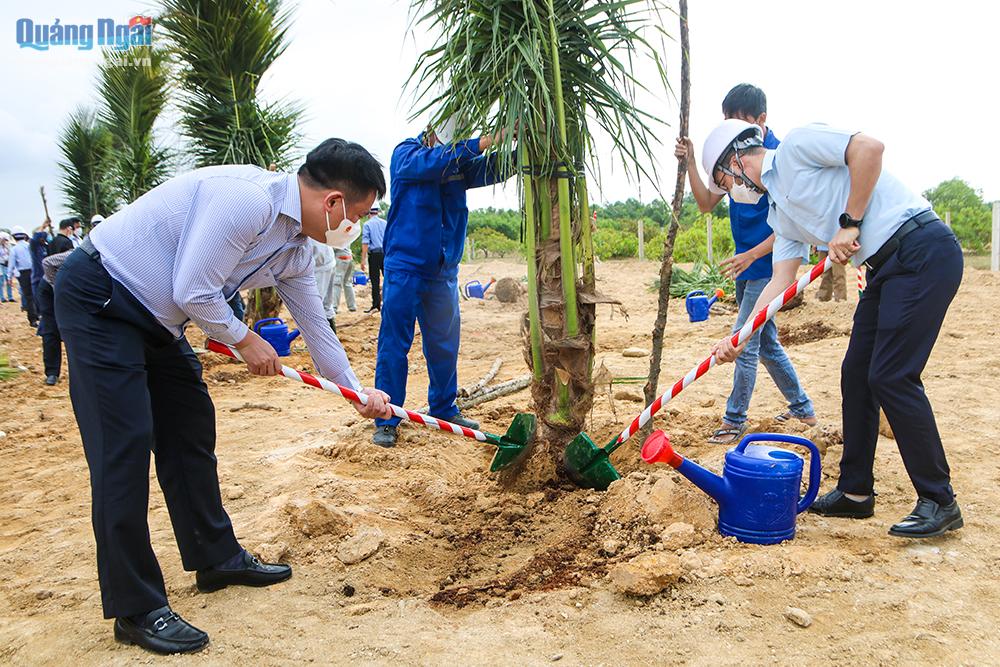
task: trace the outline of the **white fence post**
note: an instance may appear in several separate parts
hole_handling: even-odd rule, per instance
[[[951,228],[951,216],[950,211],[946,211],[945,214],[944,222],[947,227]]]
[[[992,211],[992,232],[991,255],[991,269],[994,273],[1000,271],[1000,201],[994,201]]]
[[[714,264],[713,245],[713,226],[714,220],[711,214],[706,214],[707,250],[707,258],[709,265]]]
[[[642,218],[638,219],[637,233],[638,231],[638,256],[640,260],[645,260],[644,239],[644,222]]]

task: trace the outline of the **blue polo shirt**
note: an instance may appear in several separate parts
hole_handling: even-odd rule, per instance
[[[760,244],[772,234],[772,230],[768,223],[769,201],[766,193],[757,204],[753,205],[734,202],[730,196],[729,201],[729,208],[731,227],[736,253],[745,252]],[[738,280],[770,279],[772,275],[772,255],[768,254],[755,261],[742,273],[738,276]],[[780,142],[768,127],[764,140],[764,147],[768,149],[777,148]]]

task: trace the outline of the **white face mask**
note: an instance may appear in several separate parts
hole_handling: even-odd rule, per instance
[[[82,237],[83,233],[82,232],[82,228],[75,228],[72,234],[78,238]]]
[[[752,189],[745,183],[739,184],[734,183],[729,192],[734,202],[743,204],[756,205],[764,195]]]
[[[346,200],[342,198],[342,202],[344,209],[344,217],[336,228],[330,228],[330,222],[329,211],[326,212],[326,222],[327,226],[326,237],[326,244],[334,248],[346,248],[361,234],[361,225],[352,221],[347,218],[346,209]]]

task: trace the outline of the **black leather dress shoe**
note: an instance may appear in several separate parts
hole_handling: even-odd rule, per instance
[[[137,645],[147,650],[161,654],[189,653],[201,650],[210,643],[208,634],[185,621],[167,606],[148,612],[137,620],[133,617],[116,618],[114,626],[114,638],[120,643]]]
[[[272,564],[264,563],[248,552],[243,550],[243,561],[240,567],[229,569],[215,567],[203,570],[198,570],[196,574],[196,583],[198,590],[204,593],[217,591],[230,585],[238,585],[260,587],[272,585],[289,579],[292,574],[291,566],[284,564]]]
[[[438,418],[452,423],[464,427],[477,430],[480,428],[480,424],[476,421],[464,417],[460,412],[448,418],[438,417]]]
[[[964,522],[957,501],[953,500],[951,504],[943,506],[929,499],[919,498],[913,511],[901,521],[890,528],[889,534],[897,537],[922,538],[939,536],[948,531],[963,528]]]
[[[855,501],[849,498],[838,489],[834,489],[816,500],[808,510],[813,513],[829,517],[862,519],[872,517],[874,512],[875,495],[871,495],[864,501]]]

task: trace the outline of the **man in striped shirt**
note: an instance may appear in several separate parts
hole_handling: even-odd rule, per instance
[[[280,174],[249,166],[219,166],[193,170],[156,187],[100,224],[63,265],[56,279],[56,312],[71,368],[70,392],[90,471],[98,569],[105,618],[115,618],[115,639],[162,653],[194,652],[209,643],[207,634],[185,622],[168,607],[162,575],[151,546],[147,521],[149,452],[154,452],[158,480],[163,491],[185,570],[195,570],[198,589],[206,593],[229,585],[265,586],[291,577],[289,566],[263,564],[240,547],[221,501],[216,467],[214,408],[197,359],[183,333],[191,321],[211,337],[237,348],[254,375],[279,375],[281,365],[275,350],[234,315],[227,302],[237,290],[275,286],[300,328],[321,375],[358,390],[362,388],[337,337],[327,323],[313,273],[308,238],[326,241],[327,231],[363,215],[386,188],[381,166],[362,146],[332,138],[311,151],[297,174]],[[370,390],[368,405],[354,407],[366,418],[389,417],[386,394]]]

